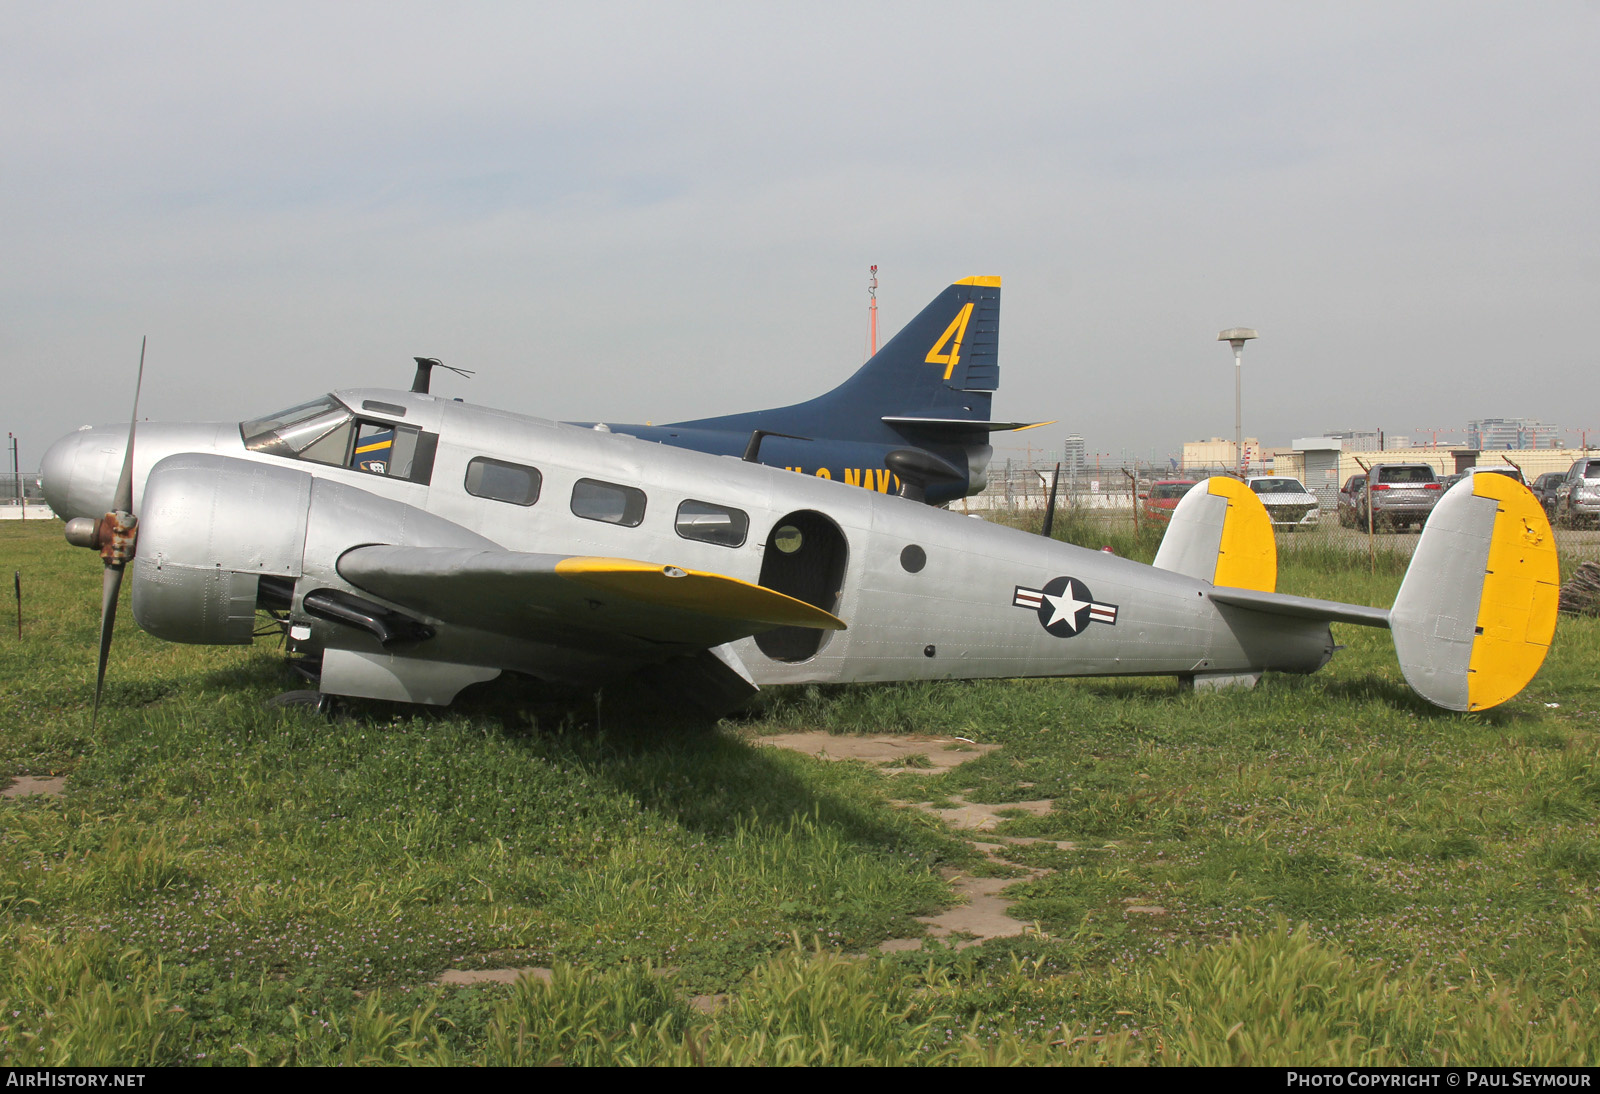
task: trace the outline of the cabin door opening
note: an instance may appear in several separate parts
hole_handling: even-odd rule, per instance
[[[832,520],[815,511],[795,511],[776,521],[766,540],[759,584],[836,615],[846,571],[848,547],[844,534]],[[833,632],[787,625],[755,636],[757,647],[772,660],[800,663],[816,655]]]

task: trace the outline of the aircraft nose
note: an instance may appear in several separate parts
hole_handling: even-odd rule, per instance
[[[99,518],[112,504],[126,440],[125,433],[120,436],[111,427],[81,430],[60,439],[47,450],[41,464],[40,482],[46,500],[57,515],[68,520],[77,517]]]
[[[50,446],[43,456],[39,481],[46,501],[57,515],[67,519],[84,514],[68,512],[68,497],[70,490],[71,477],[82,433],[74,433],[63,437]]]

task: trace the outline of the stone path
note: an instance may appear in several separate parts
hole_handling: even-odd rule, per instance
[[[9,798],[18,798],[39,795],[57,797],[63,796],[66,776],[49,777],[16,776],[8,787],[0,791],[0,797]]]
[[[961,738],[914,735],[838,736],[819,731],[769,735],[755,738],[754,744],[785,748],[820,758],[833,760],[852,759],[879,765],[888,773],[919,772],[933,774],[944,772],[996,749],[998,745],[977,743]]]
[[[881,953],[920,950],[926,938],[954,938],[958,949],[996,938],[1013,937],[1038,931],[1035,925],[1010,916],[1011,901],[1001,895],[1007,887],[1052,873],[1050,869],[1020,866],[1002,857],[1005,848],[1043,843],[1061,850],[1076,850],[1075,842],[1008,836],[978,837],[999,827],[1007,818],[999,814],[1020,811],[1043,817],[1054,807],[1052,798],[993,804],[969,802],[954,796],[949,806],[923,802],[895,802],[901,807],[923,809],[957,831],[972,833],[971,844],[990,862],[1007,868],[1008,877],[978,877],[952,867],[942,874],[963,902],[934,916],[917,917],[928,928],[924,937],[886,940],[878,947]],[[789,749],[826,760],[855,760],[879,765],[887,774],[938,774],[997,749],[998,745],[978,743],[961,738],[914,735],[836,736],[821,731],[769,735],[755,738],[755,744]],[[445,971],[436,982],[442,985],[466,985],[489,982],[510,983],[525,975],[549,981],[549,968]],[[1125,899],[1127,915],[1166,915],[1164,908]],[[726,1001],[722,995],[691,999],[695,1008],[710,1014]]]
[[[971,841],[989,862],[1006,867],[1008,872],[1021,871],[1020,876],[994,877],[975,876],[953,868],[942,874],[963,902],[934,916],[917,917],[928,928],[925,937],[886,940],[878,947],[883,953],[921,949],[926,938],[955,938],[958,949],[996,938],[1020,936],[1036,930],[1034,925],[1008,915],[1012,902],[1000,894],[1008,887],[1052,872],[1042,868],[1020,867],[1001,857],[1005,847],[1044,842],[1063,850],[1075,849],[1071,841],[1050,841],[1029,837],[995,837],[993,841]],[[755,739],[758,744],[791,749],[824,759],[853,759],[880,764],[889,773],[938,774],[1000,747],[954,738],[912,735],[860,737],[842,737],[820,732],[768,735]],[[994,804],[974,803],[955,796],[952,806],[936,806],[931,802],[898,802],[894,804],[926,811],[960,832],[989,833],[1008,819],[999,814],[1019,811],[1044,816],[1053,808],[1053,799],[1042,799]],[[903,758],[920,754],[930,762],[906,767]]]

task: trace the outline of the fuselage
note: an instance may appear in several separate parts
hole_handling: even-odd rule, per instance
[[[959,478],[929,483],[925,491],[928,504],[944,504],[981,491],[987,483],[987,469],[992,453],[985,434],[967,444],[938,443],[879,423],[870,438],[847,439],[825,436],[784,436],[780,431],[804,428],[777,412],[760,412],[745,416],[735,429],[719,422],[712,426],[608,424],[604,428],[646,441],[737,458],[746,453],[755,430],[774,430],[759,440],[759,462],[791,472],[861,487],[881,493],[900,493],[903,483],[885,463],[893,452],[916,448],[929,452],[959,472]],[[822,431],[810,427],[806,432],[816,434]],[[594,423],[572,423],[584,427]]]
[[[352,438],[340,458],[247,441],[240,424],[140,425],[134,451],[134,508],[144,526],[181,518],[143,508],[151,470],[167,458],[196,452],[303,473],[318,485],[298,526],[275,512],[260,512],[263,527],[276,521],[285,542],[303,534],[303,547],[286,547],[278,569],[296,583],[291,620],[311,648],[358,648],[367,639],[302,611],[305,595],[317,588],[351,590],[336,569],[342,552],[397,536],[521,552],[634,559],[725,575],[804,599],[846,621],[846,631],[756,634],[732,648],[756,683],[1147,674],[1189,675],[1315,670],[1333,649],[1327,624],[1257,613],[1213,602],[1206,582],[891,496],[775,468],[405,391],[336,391],[331,405],[348,412]],[[59,515],[97,517],[107,508],[125,443],[125,429],[109,427],[68,435],[46,454],[42,475],[48,499]],[[532,634],[512,643],[456,624],[405,651],[402,657],[558,676],[566,664],[560,639]],[[406,468],[354,456],[361,439],[385,435],[408,443]],[[256,534],[233,519],[227,528],[190,529],[168,540],[202,555],[215,539]]]

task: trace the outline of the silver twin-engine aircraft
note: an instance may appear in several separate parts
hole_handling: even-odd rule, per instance
[[[250,644],[260,609],[281,621],[292,655],[319,669],[321,694],[448,705],[462,688],[509,671],[557,681],[598,682],[638,676],[709,709],[725,709],[766,684],[1162,674],[1199,686],[1254,682],[1264,670],[1311,673],[1335,653],[1330,622],[1390,628],[1407,682],[1431,702],[1453,710],[1483,710],[1514,696],[1538,671],[1554,632],[1558,577],[1553,540],[1540,503],[1512,478],[1480,474],[1458,484],[1437,504],[1391,610],[1278,594],[1271,519],[1253,493],[1231,478],[1199,484],[1177,506],[1153,567],[908,500],[751,462],[472,405],[422,392],[346,389],[246,422],[137,426],[80,430],[51,447],[42,465],[45,493],[74,543],[99,548],[106,563],[100,671],[102,683],[123,566],[131,568],[133,616],[146,631],[174,642]]]

